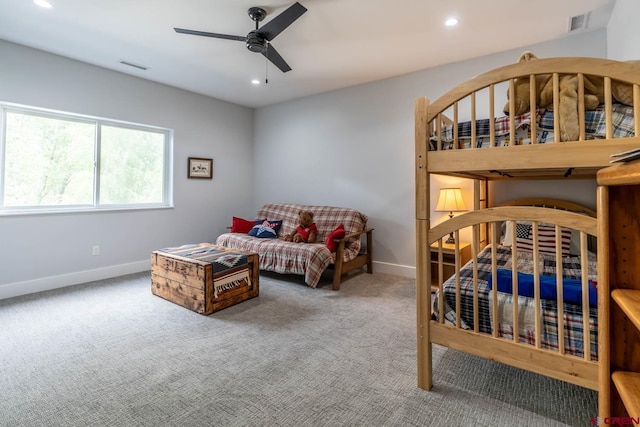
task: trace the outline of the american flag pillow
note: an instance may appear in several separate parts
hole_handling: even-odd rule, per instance
[[[282,220],[266,220],[259,220],[255,221],[255,225],[253,227],[248,233],[249,237],[250,236],[261,238],[277,238],[278,232],[282,225]]]
[[[550,224],[546,224],[538,223],[538,247],[539,253],[556,254],[556,239],[555,226]],[[518,250],[533,251],[534,240],[533,231],[533,227],[531,223],[519,223],[516,224],[516,246]],[[571,230],[566,228],[561,227],[561,233],[562,257],[568,256],[570,252]]]

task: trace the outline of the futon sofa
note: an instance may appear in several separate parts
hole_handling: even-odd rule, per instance
[[[366,268],[368,273],[372,273],[372,235],[373,229],[367,228],[367,216],[353,209],[339,207],[276,203],[266,204],[259,209],[256,216],[256,225],[266,219],[272,223],[282,222],[275,238],[261,238],[241,232],[231,232],[220,235],[215,244],[258,253],[260,269],[277,273],[303,275],[306,284],[312,288],[316,287],[324,271],[328,268],[333,268],[333,290],[339,290],[341,281],[344,275],[353,270]],[[282,240],[283,236],[294,232],[298,224],[300,210],[307,210],[313,212],[318,235],[315,243],[295,243]],[[335,252],[331,252],[327,246],[327,238],[339,225],[343,225],[345,230],[344,238],[334,240],[336,248]]]

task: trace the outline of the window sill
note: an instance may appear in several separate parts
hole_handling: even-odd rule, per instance
[[[0,217],[5,216],[23,216],[46,215],[73,214],[79,214],[111,212],[136,211],[168,209],[172,209],[175,207],[172,205],[147,205],[125,206],[91,207],[77,207],[50,209],[45,208],[29,209],[12,208],[0,210]]]

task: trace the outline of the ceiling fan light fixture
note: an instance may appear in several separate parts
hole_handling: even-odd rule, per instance
[[[52,8],[52,4],[47,0],[34,0],[34,3],[39,6],[43,8]]]

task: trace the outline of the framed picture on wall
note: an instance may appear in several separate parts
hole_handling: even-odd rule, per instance
[[[213,159],[190,157],[188,159],[188,178],[201,179],[212,179],[213,174],[212,176]]]

